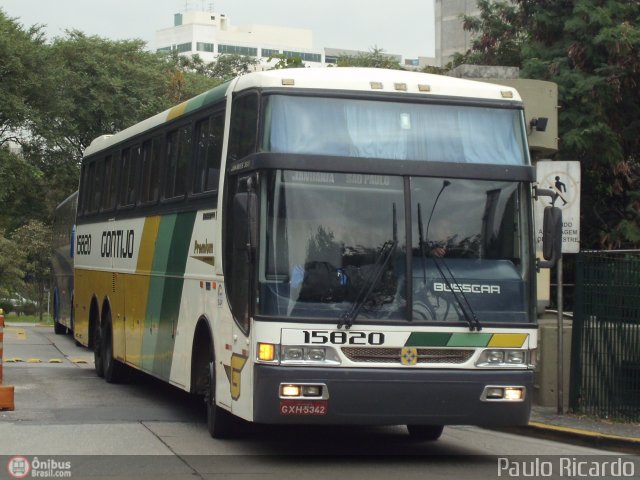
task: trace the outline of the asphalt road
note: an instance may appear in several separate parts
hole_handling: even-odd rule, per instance
[[[370,480],[394,478],[436,479],[441,478],[518,478],[506,467],[519,468],[519,478],[528,465],[542,475],[548,461],[555,478],[559,476],[562,458],[605,460],[629,459],[619,454],[468,426],[446,427],[441,440],[433,443],[411,443],[404,427],[278,427],[246,424],[239,439],[213,440],[207,432],[202,401],[143,374],[132,372],[128,381],[118,385],[108,384],[93,372],[93,353],[75,345],[70,336],[55,336],[51,328],[10,325],[5,328],[4,383],[15,386],[16,411],[0,413],[0,462],[6,464],[13,456],[20,455],[32,461],[37,456],[41,464],[46,458],[71,461],[71,478],[138,478],[171,479],[217,478],[267,479],[364,478]],[[635,457],[635,474],[640,476],[640,465]],[[0,479],[7,470],[0,464]]]

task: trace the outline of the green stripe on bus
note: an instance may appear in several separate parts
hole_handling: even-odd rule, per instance
[[[149,285],[142,349],[142,368],[155,374],[155,361],[162,317],[162,306],[161,302],[166,280],[165,276],[170,252],[171,240],[175,227],[177,215],[166,215],[161,218],[155,243],[155,252],[151,268],[151,279]]]
[[[440,346],[438,347],[446,346],[452,334],[451,333],[433,332],[430,333],[426,332],[412,332],[404,346],[423,347],[433,347]]]
[[[158,243],[156,247],[158,264],[166,274],[162,282],[158,282],[155,286],[161,299],[157,337],[155,344],[154,358],[152,372],[162,378],[169,379],[170,375],[181,300],[184,283],[184,277],[192,233],[197,212],[189,212],[181,214],[168,216],[166,222],[161,223],[158,236]],[[153,301],[153,293],[148,300]],[[166,230],[163,229],[163,223],[166,223]]]
[[[494,334],[470,333],[453,333],[447,345],[449,347],[486,347]]]

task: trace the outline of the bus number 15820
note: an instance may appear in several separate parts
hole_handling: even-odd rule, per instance
[[[384,344],[385,338],[384,334],[379,332],[368,332],[324,331],[304,331],[304,344],[317,344],[356,345],[380,345]]]

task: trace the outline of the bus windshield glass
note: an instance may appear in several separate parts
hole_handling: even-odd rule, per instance
[[[262,149],[267,152],[424,161],[510,165],[528,165],[529,161],[523,129],[522,111],[517,109],[461,105],[447,105],[354,99],[272,95],[267,97]]]
[[[464,307],[456,297],[464,294],[481,322],[529,322],[527,281],[529,259],[526,218],[521,218],[523,190],[517,182],[426,178],[410,178],[406,186],[403,177],[277,170],[268,172],[263,180],[259,286],[257,314],[285,318],[309,318],[336,321],[352,309],[369,289],[356,322],[363,319],[396,321],[465,322]],[[411,197],[411,226],[405,223],[405,197]],[[408,283],[413,293],[408,300]],[[407,282],[407,267],[412,281]]]

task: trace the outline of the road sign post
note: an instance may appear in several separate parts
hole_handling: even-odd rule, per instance
[[[580,184],[581,180],[580,161],[539,161],[536,165],[536,169],[538,185],[542,188],[553,190],[554,196],[549,199],[545,197],[536,203],[535,216],[536,225],[537,249],[541,251],[542,231],[544,208],[549,205],[558,207],[562,210],[563,220],[562,244],[561,255],[557,265],[557,384],[557,412],[562,415],[564,408],[564,369],[563,334],[563,253],[578,253],[580,249]]]

